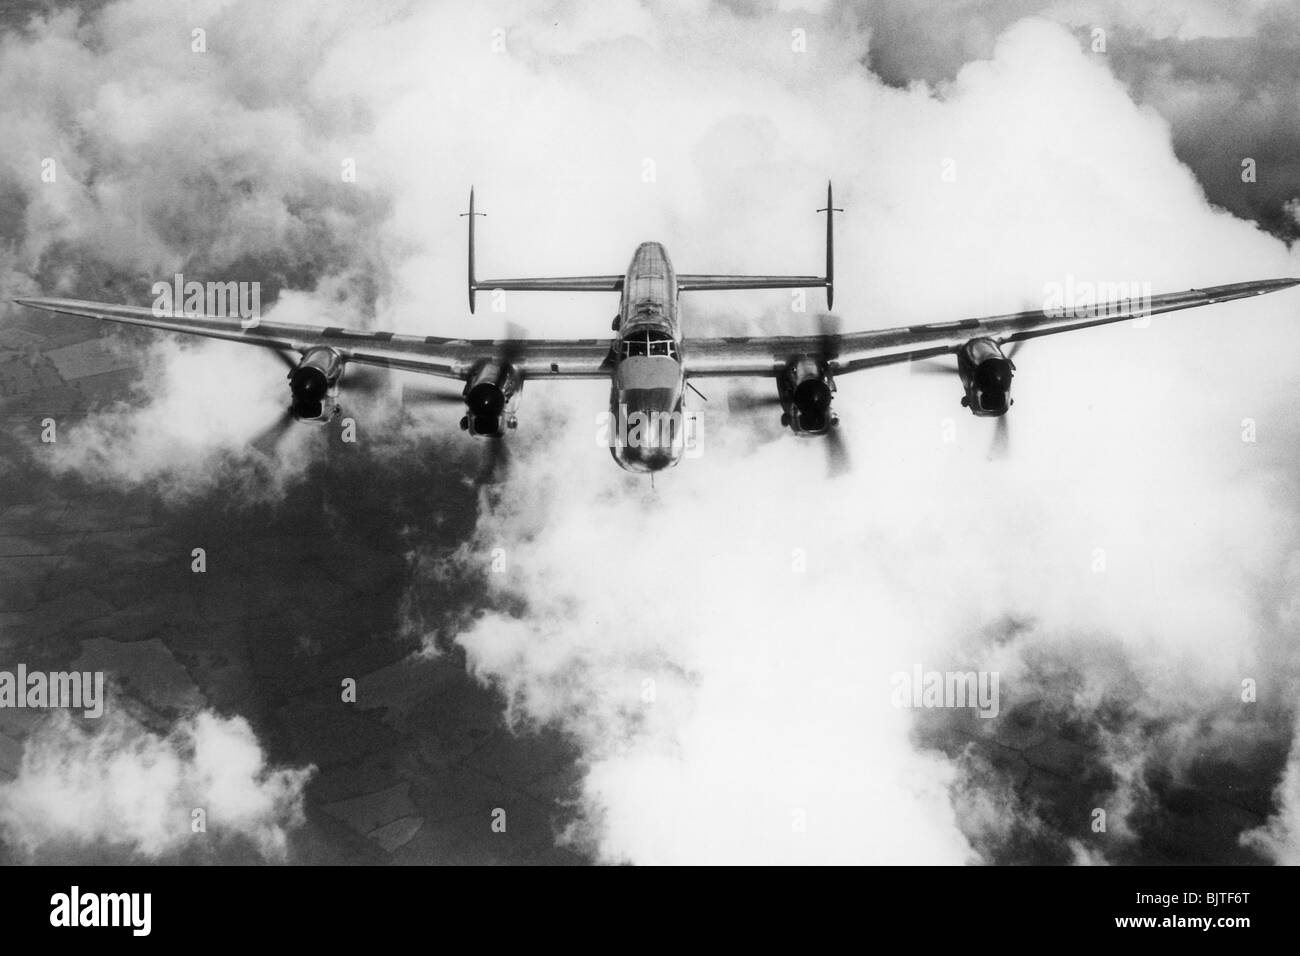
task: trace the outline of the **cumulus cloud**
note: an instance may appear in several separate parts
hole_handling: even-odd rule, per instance
[[[1047,18],[1066,26],[1125,84],[1135,101],[1155,109],[1171,127],[1175,155],[1192,168],[1213,202],[1291,242],[1300,237],[1300,228],[1286,210],[1300,189],[1295,116],[1300,108],[1300,20],[1294,5],[1281,0],[1257,0],[1230,5],[1194,0],[1172,3],[1101,0],[1013,0],[1001,3],[886,0],[853,8],[853,16],[871,35],[871,65],[888,82],[902,86],[920,82],[942,91],[970,61],[990,57],[999,35],[1026,15]],[[1244,178],[1243,162],[1252,160],[1249,178]]]
[[[1300,737],[1295,741],[1285,770],[1276,792],[1277,811],[1263,827],[1243,833],[1240,838],[1244,844],[1257,848],[1275,862],[1281,865],[1300,865]]]
[[[181,273],[189,280],[259,282],[264,314],[295,321],[367,327],[390,281],[382,234],[392,197],[368,184],[367,176],[345,178],[346,164],[364,163],[362,134],[374,123],[366,109],[333,84],[309,82],[320,68],[317,51],[345,30],[364,29],[368,15],[339,6],[319,9],[306,28],[294,7],[249,15],[249,5],[203,2],[182,8],[152,0],[132,0],[89,11],[69,9],[27,19],[0,36],[0,110],[10,147],[0,165],[0,214],[8,244],[0,294],[69,296],[145,305],[154,301],[153,285]],[[252,497],[274,495],[312,463],[310,447],[295,445],[255,481],[239,482],[237,472],[265,465],[249,446],[288,404],[283,375],[265,356],[135,331],[107,330],[122,351],[138,354],[145,375],[131,405],[101,411],[75,427],[50,461],[125,484],[150,484],[171,497],[195,497],[232,478]],[[204,30],[203,51],[194,50],[193,30]],[[296,37],[268,50],[265,37]]]
[[[60,847],[110,846],[155,859],[193,850],[197,841],[247,840],[265,859],[284,860],[292,831],[304,822],[303,791],[315,768],[270,768],[262,747],[245,718],[202,711],[178,722],[164,736],[149,729],[121,709],[111,708],[100,721],[79,722],[57,711],[26,740],[17,778],[0,786],[0,824],[7,843],[37,857]],[[204,810],[206,833],[193,832],[195,809]]]
[[[856,465],[851,478],[827,481],[821,449],[715,412],[718,386],[708,389],[706,455],[659,479],[659,487],[572,464],[592,451],[587,417],[557,393],[527,397],[545,438],[524,441],[519,475],[480,520],[478,555],[500,546],[511,558],[506,573],[478,567],[509,611],[489,613],[459,638],[476,673],[503,688],[514,720],[559,723],[580,739],[591,763],[584,790],[585,821],[568,832],[607,860],[659,861],[1150,861],[1162,802],[1244,749],[1271,771],[1267,748],[1291,733],[1285,678],[1297,663],[1268,620],[1288,592],[1277,570],[1295,550],[1295,519],[1275,488],[1293,456],[1256,455],[1240,431],[1245,417],[1270,421],[1270,450],[1289,448],[1287,347],[1296,340],[1289,301],[1281,300],[1031,344],[1023,353],[1011,462],[989,465],[986,424],[960,417],[955,390],[896,371],[841,382],[841,413]],[[990,60],[970,64],[940,98],[830,71],[808,94],[819,139],[850,145],[833,160],[850,196],[841,239],[843,312],[895,325],[1031,306],[1049,276],[1144,277],[1156,290],[1297,271],[1284,245],[1213,209],[1169,147],[1168,129],[1062,29],[1030,21],[1003,35]],[[715,245],[691,229],[677,265],[722,254],[757,272],[771,248],[746,246],[771,215],[762,196],[784,211],[792,182],[814,178],[815,147],[796,161],[807,127],[779,121],[721,119],[719,124],[746,147],[691,172],[733,197]],[[948,721],[891,709],[888,676],[917,662],[938,669],[990,669],[1004,674],[1001,719]],[[1058,754],[1049,768],[990,760],[989,754],[1016,745],[1027,721]],[[1237,700],[1241,676],[1272,670],[1266,714],[1256,722]],[[688,327],[733,321],[704,300],[686,302]],[[695,109],[727,115],[727,92],[706,92]],[[798,320],[772,307],[753,326],[789,328]],[[785,67],[746,61],[754,87]],[[1215,329],[1233,329],[1234,349],[1214,349]],[[955,160],[957,182],[939,183],[942,159]],[[689,67],[665,55],[664,74],[689,75]],[[1096,807],[1109,814],[1104,833],[1089,828]],[[1188,853],[1218,853],[1209,838]]]
[[[167,338],[152,346],[143,357],[142,376],[134,386],[135,401],[120,401],[91,411],[85,418],[67,425],[44,461],[55,474],[94,474],[100,482],[127,489],[147,484],[174,501],[219,492],[233,502],[258,500],[277,495],[319,455],[322,437],[297,428],[286,433],[287,445],[275,445],[273,425],[282,413],[284,366],[268,355],[222,344],[190,347]],[[234,377],[247,383],[232,382],[232,368],[240,370]]]

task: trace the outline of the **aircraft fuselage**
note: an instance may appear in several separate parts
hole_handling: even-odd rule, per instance
[[[612,380],[610,450],[616,462],[627,471],[654,472],[678,464],[686,448],[688,425],[684,411],[685,376],[680,354],[681,335],[678,319],[678,293],[676,275],[666,251],[660,243],[648,242],[639,245],[625,275],[617,323],[617,363]]]

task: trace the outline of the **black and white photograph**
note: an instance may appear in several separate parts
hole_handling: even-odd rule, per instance
[[[1230,874],[1300,863],[1300,6],[1291,0],[376,0],[5,0],[0,23],[0,860],[63,886],[31,920],[54,927],[149,927],[145,899],[110,900],[111,872],[299,868],[490,865],[1080,868],[1213,868],[1229,877],[1143,885],[1088,914],[1099,923],[1241,933],[1252,911]]]

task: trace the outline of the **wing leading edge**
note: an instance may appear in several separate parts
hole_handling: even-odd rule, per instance
[[[243,343],[283,351],[304,353],[313,348],[331,347],[347,362],[404,370],[465,381],[481,363],[501,353],[502,341],[411,336],[379,331],[362,331],[340,327],[310,326],[263,321],[247,329],[236,319],[173,312],[158,315],[151,308],[115,305],[79,300],[47,298],[22,298],[13,300],[20,305],[57,313]],[[512,363],[525,379],[608,378],[614,364],[611,341],[595,339],[562,340],[529,339],[512,342]]]
[[[918,360],[953,353],[972,338],[987,337],[999,344],[1260,295],[1300,285],[1300,278],[1284,278],[1230,284],[1113,303],[1056,313],[1039,310],[981,318],[834,335],[703,338],[689,339],[682,345],[687,377],[774,376],[787,369],[792,361],[807,355],[825,355],[832,374],[842,374],[867,368]]]

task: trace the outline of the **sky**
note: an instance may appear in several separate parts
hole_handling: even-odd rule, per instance
[[[593,439],[609,393],[591,382],[527,386],[507,480],[473,490],[475,455],[449,412],[401,410],[398,388],[343,400],[362,423],[361,461],[398,485],[424,481],[404,521],[454,495],[468,499],[473,521],[412,541],[393,627],[419,637],[418,656],[453,660],[494,696],[500,722],[519,738],[558,733],[574,748],[575,784],[556,814],[555,842],[599,863],[1297,862],[1300,854],[1300,740],[1295,734],[1298,667],[1297,292],[1029,342],[1018,354],[1008,456],[990,457],[992,426],[961,409],[957,382],[890,368],[841,378],[836,401],[853,468],[830,475],[825,450],[727,402],[764,384],[702,382],[703,452],[655,482],[619,471]],[[472,183],[480,210],[480,275],[617,274],[641,240],[663,241],[679,271],[809,273],[820,268],[824,182],[836,183],[836,315],[844,329],[880,328],[1038,308],[1052,281],[1138,281],[1159,292],[1299,273],[1297,17],[1283,4],[1057,2],[809,4],[254,4],[131,0],[75,9],[17,8],[0,33],[0,109],[8,142],[0,160],[0,296],[59,295],[148,304],[151,283],[174,275],[260,281],[273,319],[482,338],[515,321],[536,337],[603,335],[617,304],[608,295],[509,295],[504,314],[465,308],[463,210]],[[163,774],[120,852],[162,859],[175,851],[156,824],[209,792],[234,794],[228,823],[263,860],[303,859],[313,766],[279,759],[264,720],[207,702],[180,706],[162,727],[124,715],[94,726],[53,717],[28,737],[16,779],[0,785],[0,834],[35,859],[108,838],[111,823],[76,808],[134,801],[141,765]],[[253,443],[284,402],[282,365],[237,346],[112,331],[111,344],[140,368],[124,400],[91,408],[37,464],[49,475],[150,497],[164,513],[275,508],[320,478],[324,444],[304,428],[270,451]],[[812,331],[821,302],[795,313],[785,292],[684,295],[682,323],[688,336]],[[1000,714],[895,707],[891,676],[921,670],[997,672]],[[447,603],[447,581],[462,582],[474,606]]]

